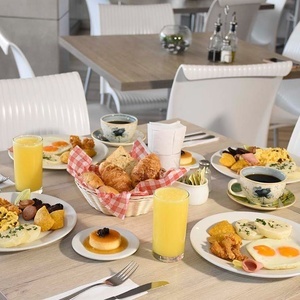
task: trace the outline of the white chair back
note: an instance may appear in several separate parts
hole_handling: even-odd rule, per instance
[[[287,149],[287,150],[291,156],[295,159],[295,161],[299,167],[300,161],[300,115],[299,117],[296,124],[294,128],[288,144]]]
[[[9,50],[10,48],[14,57],[20,78],[30,78],[35,76],[35,75],[28,61],[23,53],[18,46],[8,40],[3,34],[0,29],[0,46],[2,49],[5,55],[9,55]]]
[[[117,35],[136,34],[154,34],[159,33],[164,26],[175,24],[174,14],[170,3],[166,3],[164,4],[134,5],[99,5],[100,31],[100,35],[112,35],[119,34]]]
[[[300,64],[300,23],[299,21],[296,27],[295,27],[288,40],[285,46],[283,51],[283,55],[287,57],[295,60],[299,62]]]
[[[12,138],[17,135],[24,134],[40,134],[44,135],[51,134],[68,134],[83,135],[90,134],[90,125],[86,101],[80,76],[77,72],[68,73],[45,76],[23,79],[12,79],[0,80],[0,117],[1,121],[0,134],[0,150],[4,150],[12,145]]]
[[[219,66],[213,65],[208,66],[198,65],[181,65],[178,69],[172,86],[167,114],[167,119],[178,117],[189,121],[207,129],[212,130],[243,143],[263,147],[267,145],[267,140],[270,117],[276,93],[283,76],[287,75],[291,71],[292,64],[290,61],[274,64],[242,65]]]
[[[250,34],[250,42],[256,44],[267,47],[271,50],[275,52],[276,48],[277,34],[279,23],[284,7],[287,0],[267,0],[266,3],[274,5],[274,9],[259,10],[257,16],[255,20],[254,25]]]
[[[223,22],[222,31],[226,35],[229,29],[229,24],[231,20],[232,13],[236,12],[237,19],[238,25],[237,30],[237,34],[238,38],[244,40],[248,40],[249,35],[251,31],[258,11],[261,4],[267,0],[214,0],[210,7],[205,19],[204,24],[204,32],[214,32],[215,23],[220,13]],[[229,12],[227,18],[225,15],[224,8],[229,5]]]

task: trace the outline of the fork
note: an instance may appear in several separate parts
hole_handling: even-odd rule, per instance
[[[138,267],[138,263],[131,261],[129,264],[120,271],[109,278],[102,282],[91,285],[75,292],[69,295],[59,299],[60,300],[67,300],[71,299],[76,296],[93,287],[106,284],[112,286],[117,286],[121,284],[127,280],[135,271]]]

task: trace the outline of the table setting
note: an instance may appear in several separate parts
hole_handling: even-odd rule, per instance
[[[278,269],[270,270],[264,268],[255,272],[247,272],[233,261],[219,257],[212,253],[210,242],[213,236],[209,234],[211,228],[224,220],[235,226],[239,219],[271,219],[291,226],[289,251],[299,246],[299,185],[292,181],[285,186],[294,196],[292,201],[280,209],[264,210],[257,209],[254,204],[248,206],[229,197],[230,181],[234,179],[243,188],[238,176],[232,177],[214,167],[216,161],[215,154],[229,147],[242,146],[237,142],[183,120],[170,120],[157,123],[137,125],[136,130],[145,133],[145,138],[139,138],[130,145],[123,145],[123,140],[119,146],[103,144],[108,150],[102,159],[96,162],[78,146],[72,147],[66,169],[50,169],[41,167],[43,176],[42,193],[31,192],[27,199],[37,198],[52,205],[59,203],[63,205],[64,215],[64,224],[62,228],[55,230],[50,229],[42,232],[43,237],[28,244],[24,243],[10,248],[0,248],[3,254],[0,259],[6,275],[0,285],[0,289],[7,299],[39,299],[71,299],[70,294],[88,286],[105,281],[131,263],[138,265],[125,281],[117,286],[102,285],[89,289],[76,297],[76,299],[104,299],[118,295],[140,286],[138,291],[126,298],[165,299],[172,297],[192,297],[200,294],[210,298],[222,292],[221,299],[238,298],[248,296],[258,300],[257,294],[266,298],[271,295],[269,289],[275,289],[279,297],[285,297],[284,289],[292,288],[291,297],[299,297],[298,284],[299,267],[282,270]],[[140,161],[154,151],[167,150],[165,145],[160,148],[153,141],[160,136],[153,133],[161,130],[160,139],[165,131],[174,131],[179,139],[178,146],[176,140],[172,148],[178,159],[174,171],[167,170],[167,174],[177,174],[169,182],[159,178],[160,185],[155,185],[148,200],[151,204],[145,212],[130,216],[126,216],[126,202],[130,200],[131,192],[121,192],[124,202],[120,211],[118,195],[110,195],[107,203],[116,196],[115,214],[110,211],[103,212],[88,201],[81,189],[84,185],[80,175],[84,172],[98,172],[102,161],[112,156],[112,161],[119,162],[114,154],[120,146],[124,147],[123,155],[131,155]],[[180,178],[187,176],[186,180],[194,180],[201,159],[211,161],[211,190],[207,190],[205,200],[200,203],[189,203],[188,187],[176,185]],[[89,250],[92,236],[95,232],[100,235],[107,229],[112,234],[115,230],[120,236],[120,242],[114,250]],[[10,178],[4,184],[9,180],[14,184],[14,160],[9,156],[7,151],[2,151],[0,155],[1,159],[1,173]],[[22,193],[16,191],[14,185],[3,186],[0,197],[17,204],[16,198]],[[214,136],[209,142],[196,144],[191,147],[183,147],[184,143],[205,136]],[[181,165],[178,149],[191,154],[190,167]],[[25,271],[28,267],[28,262],[42,265],[39,274],[33,271],[15,273],[16,268]],[[254,242],[243,240],[241,247],[241,253],[250,256],[245,247]],[[133,189],[143,194],[148,187],[142,182]],[[100,202],[98,196],[108,194],[100,191],[98,187],[94,196]],[[240,193],[237,197],[242,198],[246,196],[232,187],[233,193]],[[161,226],[170,232],[163,235]],[[157,179],[144,180],[153,184]],[[234,288],[237,283],[241,286],[238,290]],[[24,222],[22,214],[18,222]],[[13,288],[18,281],[18,289]],[[101,142],[93,139],[96,145]],[[85,190],[91,190],[86,184]],[[152,288],[161,285],[162,288]],[[269,240],[269,236],[262,239]],[[297,255],[293,259],[298,261]]]

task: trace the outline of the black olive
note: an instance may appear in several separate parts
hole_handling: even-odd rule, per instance
[[[47,208],[49,212],[50,213],[57,210],[61,210],[63,209],[63,205],[60,203],[55,203],[57,204],[52,205]]]

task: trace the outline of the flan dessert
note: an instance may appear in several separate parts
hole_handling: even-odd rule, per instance
[[[119,232],[115,230],[111,229],[105,227],[105,228],[97,230],[94,231],[90,233],[89,238],[89,245],[98,250],[103,250],[105,251],[117,249],[120,246],[121,242],[121,236]]]
[[[187,165],[192,163],[193,159],[193,157],[191,153],[187,151],[183,151],[182,149],[181,154],[180,161],[180,165]]]

